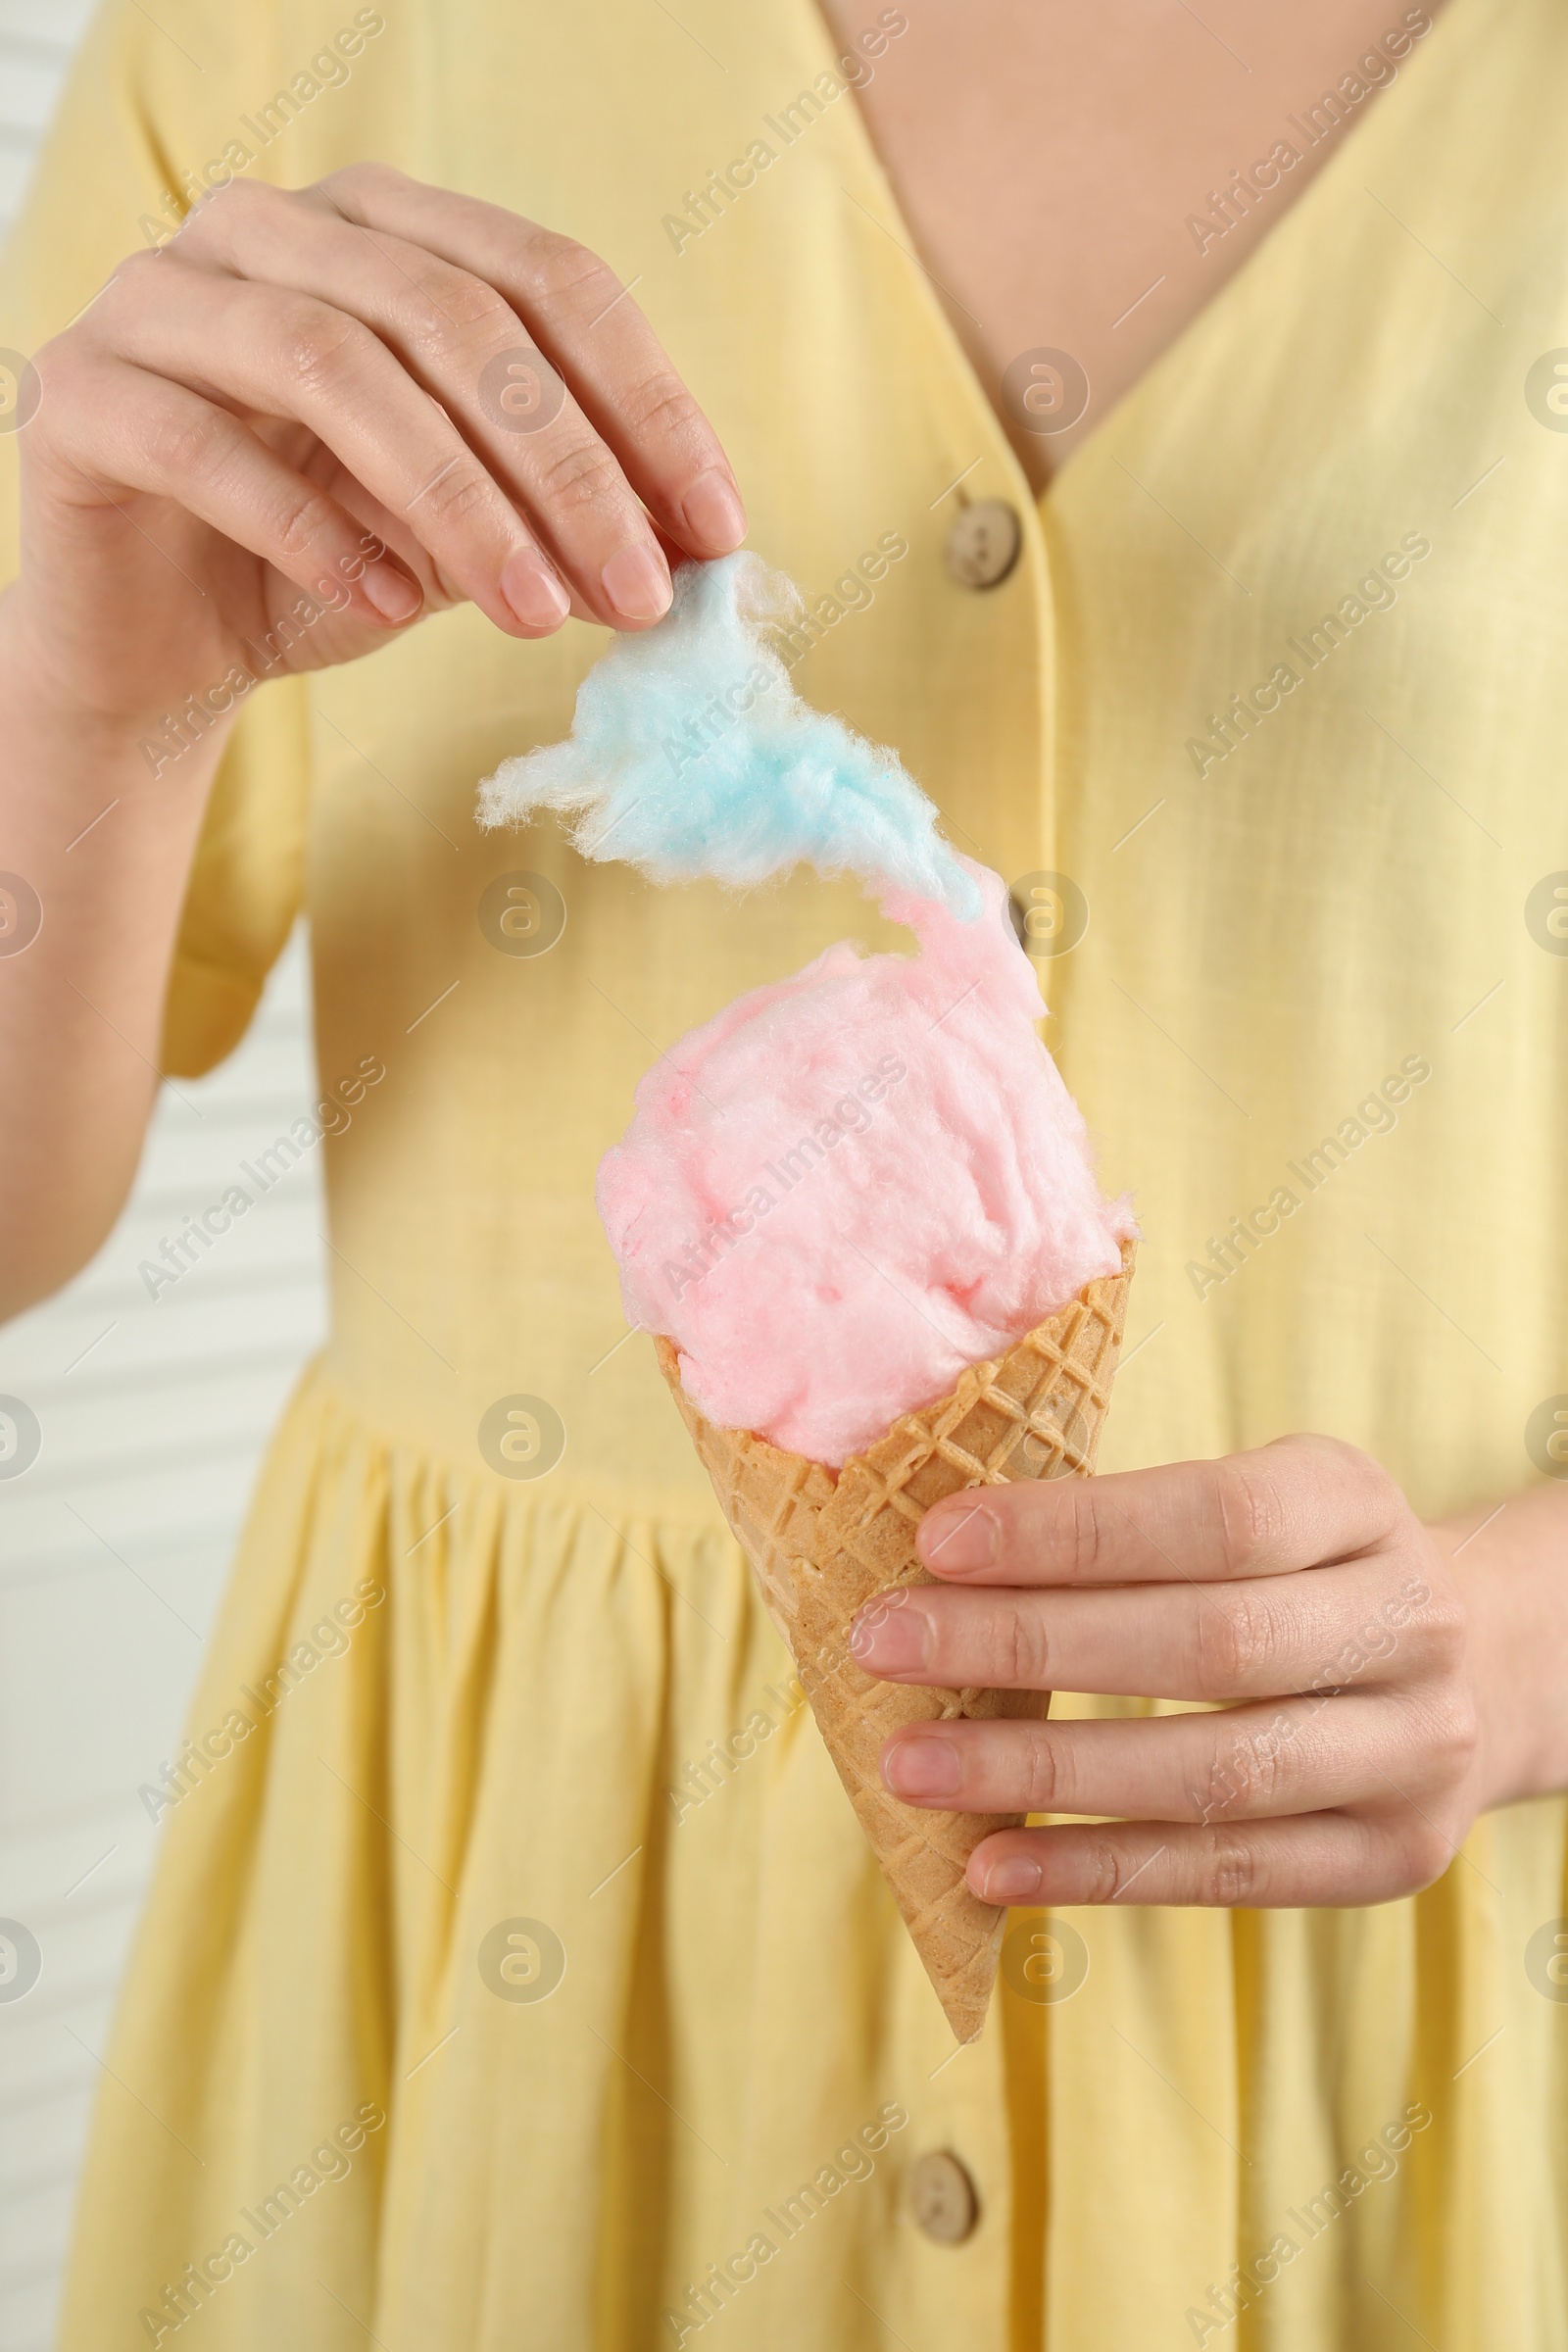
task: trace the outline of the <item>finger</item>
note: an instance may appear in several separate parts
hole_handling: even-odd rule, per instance
[[[1236,1829],[1139,1822],[1000,1832],[980,1842],[966,1870],[971,1890],[991,1903],[1060,1906],[1121,1903],[1242,1908],[1352,1906],[1391,1899],[1430,1884],[1450,1861],[1456,1846],[1438,1829],[1408,1835],[1387,1819],[1341,1813],[1318,1814]]]
[[[611,625],[649,625],[668,608],[672,593],[669,568],[650,522],[617,463],[566,387],[530,344],[530,333],[503,296],[482,279],[387,231],[367,229],[330,209],[256,183],[237,184],[207,211],[191,253],[256,282],[293,289],[368,325],[444,410],[495,478],[526,513],[576,593],[580,612]]]
[[[921,1521],[916,1540],[920,1559],[935,1575],[1020,1584],[1116,1584],[1189,1577],[1203,1580],[1270,1575],[1304,1569],[1370,1549],[1402,1520],[1408,1509],[1397,1487],[1372,1458],[1334,1439],[1298,1435],[1247,1453],[1128,1473],[1002,1484],[964,1492],[933,1505]]]
[[[1299,1698],[1256,1706],[1131,1721],[1059,1722],[954,1719],[906,1727],[891,1737],[882,1751],[882,1777],[890,1791],[911,1805],[956,1812],[1104,1815],[1191,1823],[1271,1818],[1388,1798],[1392,1788],[1429,1776],[1424,1750],[1439,1755],[1443,1729],[1434,1699],[1430,1708],[1386,1695],[1357,1694],[1343,1699]]]
[[[58,452],[92,482],[111,470],[118,487],[171,498],[316,598],[383,629],[405,625],[421,611],[421,587],[384,545],[324,491],[289,466],[229,412],[168,380],[117,362],[94,362],[62,376],[51,413]]]
[[[1219,1702],[1355,1686],[1368,1688],[1452,1663],[1454,1641],[1463,1633],[1460,1603],[1416,1571],[1380,1558],[1247,1581],[1128,1585],[1106,1590],[1033,1590],[1012,1586],[903,1587],[864,1605],[852,1628],[849,1647],[862,1671],[887,1681],[946,1688],[1061,1690]]]
[[[508,633],[539,635],[564,619],[569,604],[557,574],[522,516],[438,405],[411,378],[370,328],[310,297],[185,267],[167,248],[140,266],[149,272],[133,298],[112,299],[138,264],[129,264],[90,317],[95,341],[119,358],[215,401],[305,423],[352,474],[416,532],[443,576]]]
[[[586,416],[618,457],[633,486],[662,526],[691,555],[709,559],[739,547],[747,527],[740,493],[720,442],[631,295],[603,261],[585,248],[498,207],[418,182],[382,165],[356,165],[324,181],[323,191],[347,218],[418,243],[500,289],[570,385]]]

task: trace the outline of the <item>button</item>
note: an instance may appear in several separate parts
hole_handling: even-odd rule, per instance
[[[957,2245],[969,2236],[978,2219],[978,2200],[971,2178],[962,2163],[949,2151],[929,2151],[916,2160],[909,2175],[909,2198],[912,2217],[922,2232],[939,2244]]]
[[[1018,516],[1012,506],[1001,500],[985,500],[961,507],[949,533],[945,559],[950,575],[959,584],[978,591],[995,587],[1007,577],[1017,562],[1023,537]]]

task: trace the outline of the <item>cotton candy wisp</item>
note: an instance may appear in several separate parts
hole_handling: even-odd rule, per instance
[[[769,626],[795,618],[800,598],[789,580],[744,552],[713,563],[678,566],[671,610],[653,630],[616,638],[579,687],[570,738],[508,760],[480,788],[479,817],[485,825],[520,824],[544,809],[565,817],[573,846],[587,858],[627,861],[661,884],[708,878],[744,889],[808,863],[824,875],[856,875],[878,896],[890,889],[941,902],[958,915],[973,919],[980,906],[972,878],[936,830],[937,811],[891,750],[876,746],[798,697]]]

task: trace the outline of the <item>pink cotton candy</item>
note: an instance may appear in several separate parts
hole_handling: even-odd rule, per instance
[[[1128,1202],[1107,1203],[1096,1184],[1085,1124],[1033,1026],[1045,1010],[1032,964],[1013,938],[1000,878],[971,864],[985,891],[985,912],[967,924],[934,902],[889,896],[884,910],[918,935],[919,956],[864,955],[845,942],[790,979],[747,994],[676,1045],[640,1083],[632,1126],[600,1167],[597,1204],[619,1264],[627,1319],[678,1344],[684,1387],[709,1418],[835,1467],[882,1434],[899,1414],[946,1395],[965,1365],[996,1354],[1120,1262],[1120,1242],[1135,1231]]]

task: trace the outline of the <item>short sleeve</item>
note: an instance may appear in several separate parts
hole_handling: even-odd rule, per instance
[[[183,159],[208,156],[217,126],[237,119],[253,89],[269,85],[274,43],[270,10],[250,0],[226,9],[164,4],[156,24],[130,0],[112,0],[97,13],[78,53],[16,225],[0,258],[0,353],[22,360],[71,323],[125,255],[174,227],[186,202]],[[309,738],[305,682],[287,678],[264,687],[238,718],[214,786],[182,911],[165,1012],[164,1066],[173,1075],[197,1075],[221,1059],[242,1037],[270,969],[290,932],[302,896]],[[0,579],[12,580],[18,568],[18,482],[24,428],[0,434]]]

